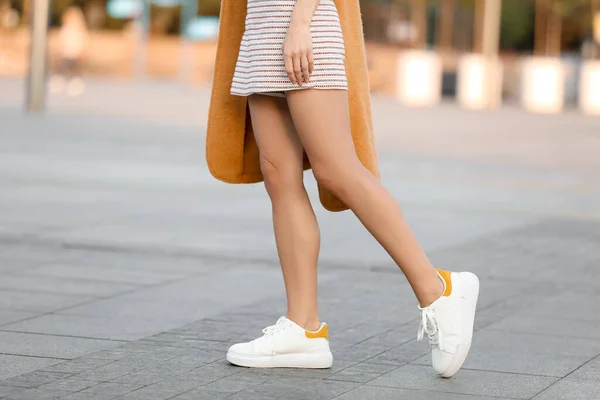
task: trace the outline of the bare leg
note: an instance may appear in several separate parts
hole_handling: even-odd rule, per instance
[[[392,257],[406,276],[421,306],[427,306],[439,298],[443,291],[443,284],[409,227],[395,199],[365,167],[361,164],[356,155],[350,132],[350,122],[347,95],[346,91],[308,89],[289,92],[287,96],[288,103],[295,126],[312,165],[316,180],[331,190],[346,204],[350,207],[364,225]]]
[[[317,330],[320,324],[317,303],[317,263],[320,244],[320,234],[316,218],[303,183],[303,149],[293,125],[285,99],[260,95],[253,95],[248,98],[254,133],[260,150],[261,167],[265,180],[265,185],[272,203],[273,218],[276,243],[285,282],[288,306],[288,318],[308,330]]]

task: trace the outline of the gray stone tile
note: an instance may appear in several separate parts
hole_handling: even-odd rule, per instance
[[[367,342],[374,345],[381,345],[393,347],[404,343],[415,338],[415,327],[408,324],[390,329],[381,323],[375,323],[370,321],[340,332],[330,332],[333,347],[339,345],[344,347],[348,347]],[[418,314],[411,311],[410,313],[412,321]],[[400,325],[400,320],[397,325]]]
[[[143,385],[150,385],[159,382],[163,379],[178,375],[176,372],[167,372],[161,373],[152,371],[140,370],[131,373],[120,376],[110,380],[110,382]]]
[[[461,394],[456,394],[423,390],[414,390],[380,387],[366,386],[360,386],[336,398],[336,400],[485,400],[502,399],[499,397],[492,397]]]
[[[98,300],[62,311],[61,314],[74,315],[105,318],[107,316],[116,321],[144,322],[154,328],[145,335],[150,336],[200,319],[212,313],[212,307],[219,304],[211,300],[201,303],[180,303],[170,302],[168,298],[149,300],[132,300],[129,295]]]
[[[504,350],[493,350],[482,348],[476,348],[471,350],[463,368],[479,370],[524,374],[563,377],[571,373],[589,360],[589,357],[581,356],[559,355],[554,354],[523,352]],[[431,366],[431,356],[429,355],[414,361],[413,364]]]
[[[325,400],[329,399],[333,399],[359,386],[359,383],[353,382],[319,380],[318,380],[301,388],[296,388],[285,395],[285,399],[295,400],[299,400],[317,398]]]
[[[582,366],[571,374],[570,373],[569,377],[570,378],[581,380],[586,380],[597,381],[600,377],[600,356],[599,356]]]
[[[73,374],[60,372],[37,371],[33,371],[28,373],[17,376],[1,381],[1,384],[7,386],[13,386],[27,388],[35,388],[44,384],[66,378]]]
[[[76,256],[70,251],[63,248],[52,246],[38,246],[30,244],[22,244],[12,243],[4,246],[0,252],[3,258],[7,258],[16,261],[25,261],[34,262],[41,265],[54,261],[71,259]]]
[[[347,368],[336,373],[324,379],[329,380],[346,381],[350,382],[365,383],[370,381],[382,375],[378,373],[373,372],[369,372],[354,370],[350,368]]]
[[[87,358],[90,358],[115,361],[132,356],[138,356],[149,353],[155,350],[157,347],[150,345],[137,341],[139,342],[131,342],[106,350],[99,351],[91,354],[87,355]]]
[[[100,383],[81,391],[81,393],[91,393],[108,394],[116,396],[126,394],[138,389],[144,385],[125,384],[121,383],[109,382],[103,382],[105,383]]]
[[[596,296],[592,294],[569,291],[565,291],[552,296],[545,300],[527,307],[522,308],[518,314],[519,316],[524,315],[545,318],[557,318],[562,320],[600,321],[600,306],[597,301]]]
[[[563,379],[533,398],[536,400],[596,400],[600,398],[600,382],[596,381],[573,379],[569,377],[564,379]]]
[[[123,400],[158,400],[169,399],[201,386],[205,381],[199,378],[193,379],[183,375],[179,377],[168,378],[160,382],[147,386],[122,396]]]
[[[96,351],[116,346],[119,342],[71,337],[31,334],[27,333],[5,332],[0,332],[0,353],[7,353],[31,356],[63,358],[73,358]]]
[[[38,313],[63,309],[62,298],[34,298],[48,293],[58,296],[79,293],[75,298],[101,297],[137,290],[113,302],[100,301],[101,308],[87,308],[85,316],[106,317],[141,328],[146,320],[163,330],[204,317],[219,318],[219,323],[200,322],[179,330],[193,334],[189,337],[161,336],[114,350],[98,351],[85,359],[103,361],[125,360],[113,366],[119,373],[144,364],[145,370],[114,378],[153,382],[170,368],[175,375],[125,396],[144,400],[176,396],[220,398],[222,392],[205,392],[202,387],[233,373],[220,361],[205,369],[204,363],[222,359],[229,343],[259,334],[261,328],[274,322],[285,300],[277,262],[267,268],[257,263],[275,259],[267,194],[260,185],[222,187],[197,162],[204,134],[197,135],[198,104],[172,94],[177,90],[150,82],[124,90],[120,85],[89,82],[84,98],[74,102],[55,96],[51,101],[64,115],[48,114],[44,119],[23,117],[14,107],[0,111],[2,123],[0,177],[4,185],[0,203],[0,235],[8,240],[48,240],[35,246],[0,243],[0,290],[0,308]],[[597,143],[586,139],[598,130],[599,122],[569,114],[549,119],[533,117],[507,108],[483,117],[445,106],[425,111],[402,110],[390,102],[374,98],[374,116],[379,122],[380,158],[383,180],[402,203],[409,222],[436,265],[473,270],[481,275],[482,289],[477,330],[499,323],[503,331],[482,330],[476,336],[468,367],[566,374],[576,362],[600,354],[596,332],[583,333],[537,320],[502,328],[502,320],[512,315],[598,323],[597,296],[600,292],[598,258],[600,200],[595,157],[581,157],[581,151],[554,157],[556,144],[563,143],[565,126],[576,132],[569,142],[593,154]],[[333,214],[315,207],[323,230],[321,313],[330,323],[335,362],[331,371],[267,371],[253,374],[270,380],[232,395],[237,400],[283,398],[292,392],[301,399],[315,382],[336,374],[362,381],[375,374],[393,374],[397,367],[427,346],[411,343],[402,349],[405,339],[392,329],[418,316],[411,292],[387,255],[351,213]],[[485,399],[459,393],[367,386],[347,392],[348,398]],[[42,332],[114,335],[109,326],[85,330],[84,318],[68,321],[46,320],[34,329]],[[480,374],[466,383],[460,378],[478,371],[464,370],[455,379],[435,384],[461,387],[490,382],[491,391],[511,385],[508,395],[523,388],[522,381],[512,382],[514,374],[502,374],[503,384]],[[135,122],[109,117],[123,104],[135,104],[140,93],[151,101],[150,111],[164,110],[165,97],[177,114],[126,109]],[[179,365],[152,351],[167,346],[191,351],[213,349]],[[0,103],[17,104],[20,82],[1,82]],[[159,282],[169,273],[194,275],[198,276],[155,288],[118,284]],[[407,126],[420,126],[420,135],[399,134],[391,118],[400,114]],[[81,373],[106,365],[65,364],[48,370]],[[568,375],[596,382],[593,361]],[[102,247],[108,251],[67,250],[60,245]],[[103,400],[105,395],[76,393],[70,398]],[[562,214],[568,218],[532,223],[546,214]],[[207,107],[208,91],[189,95]],[[5,297],[6,291],[32,295],[33,299]],[[523,130],[503,136],[516,119]],[[409,323],[406,340],[414,340],[416,327]],[[315,200],[315,183],[308,173],[309,192]],[[1,265],[12,257],[22,269]],[[240,260],[213,265],[214,257]],[[103,116],[91,118],[80,113],[92,109]],[[516,158],[514,140],[517,136],[522,145]],[[398,382],[410,381],[411,374],[403,374]],[[526,132],[544,132],[543,140]],[[34,399],[42,393],[34,390],[26,394]],[[108,365],[97,377],[110,375]],[[86,125],[85,138],[76,129]],[[156,308],[155,317],[142,308]],[[0,354],[7,347],[0,336]],[[254,265],[239,261],[255,257]],[[149,252],[145,257],[126,252]],[[34,267],[46,276],[32,275]],[[236,314],[219,315],[225,310],[233,310]],[[535,387],[538,377],[527,377]],[[380,359],[363,362],[373,354]],[[534,393],[527,386],[521,394]],[[244,369],[235,375],[251,375]],[[76,305],[66,298],[66,307]]]
[[[181,257],[174,257],[168,254],[163,255],[153,254],[127,254],[123,252],[117,252],[95,251],[86,250],[81,252],[80,256],[75,259],[78,266],[88,266],[96,268],[123,270],[143,272],[172,273],[191,275],[211,272],[214,268],[219,266],[216,260],[205,260],[198,257],[191,257],[187,258]]]
[[[209,391],[202,387],[195,389],[182,394],[172,398],[174,400],[220,400],[228,398],[233,393],[229,392],[223,393],[221,392]]]
[[[393,346],[385,344],[381,344],[365,342],[362,342],[343,350],[349,356],[350,356],[358,362],[373,358],[379,355],[387,352],[393,349]],[[335,349],[334,351],[334,358],[335,356]]]
[[[43,368],[52,368],[51,366],[64,362],[61,359],[19,356],[14,355],[0,354],[0,380],[9,378],[31,372]]]
[[[4,399],[5,398],[9,398],[13,395],[19,394],[20,393],[26,390],[25,388],[9,386],[4,386],[0,385],[0,398]]]
[[[312,379],[323,379],[328,377],[337,371],[344,368],[335,369],[334,367],[326,369],[306,369],[284,368],[273,368],[256,371],[252,369],[244,369],[235,375],[254,375],[275,376],[279,379],[283,378]]]
[[[39,386],[38,389],[43,390],[56,390],[67,391],[72,393],[81,391],[90,387],[99,384],[93,381],[88,381],[72,378],[68,378],[64,379],[56,380]]]
[[[232,375],[237,374],[247,369],[241,368],[230,364],[224,360],[218,361],[202,366],[180,376],[183,377],[188,376],[194,379],[198,379],[203,380],[204,384]]]
[[[64,361],[54,365],[47,367],[41,368],[46,371],[61,372],[67,372],[71,373],[76,374],[92,369],[114,362],[114,360],[100,359],[91,358],[87,357],[82,357],[71,360]]]
[[[131,316],[147,314],[147,308],[151,307],[163,318],[168,319],[176,308],[180,317],[187,316],[186,324],[237,306],[246,305],[279,294],[283,294],[283,288],[281,284],[281,274],[277,269],[268,267],[254,267],[250,269],[232,265],[215,273],[204,276],[193,277],[180,281],[155,287],[148,288],[120,297],[125,303],[124,311],[128,312],[131,307]],[[74,309],[73,312],[84,312],[88,314],[96,312],[96,309]],[[110,302],[104,302],[100,304],[110,307]],[[221,294],[226,292],[231,294],[225,298]],[[262,288],[257,292],[256,287]]]
[[[240,400],[281,399],[287,399],[295,390],[314,385],[319,380],[308,378],[283,377],[278,379],[274,379],[233,394],[228,399]],[[308,399],[313,397],[304,397]]]
[[[462,370],[450,380],[445,380],[438,377],[430,367],[411,365],[406,365],[368,383],[368,385],[419,390],[428,390],[461,394],[467,394],[483,396],[500,396],[524,399],[528,399],[556,382],[558,378],[510,374],[484,371]]]
[[[163,346],[167,344],[170,346],[190,348],[191,349],[204,349],[219,350],[225,352],[231,346],[230,341],[216,341],[200,339],[198,335],[192,336],[187,336],[186,338],[168,339],[179,334],[162,333],[142,340],[143,343],[154,346]]]
[[[153,365],[149,365],[142,370],[118,377],[112,380],[114,382],[137,384],[143,384],[148,385],[169,377],[185,373],[204,365],[213,360],[207,361],[204,352],[195,350],[187,354]]]
[[[203,386],[206,390],[215,392],[232,394],[252,387],[263,383],[269,380],[269,377],[253,374],[240,374],[238,373],[215,381]]]
[[[593,327],[597,327],[598,321],[566,320],[549,316],[545,318],[530,316],[520,316],[514,315],[506,318],[494,324],[490,325],[490,329],[507,331],[512,332],[535,333],[541,335],[561,336],[571,338],[583,338],[592,339],[600,341],[600,333]]]
[[[115,396],[111,394],[91,393],[89,393],[77,392],[63,398],[63,399],[68,400],[110,400],[115,399]]]
[[[26,291],[55,294],[61,294],[85,296],[108,296],[132,290],[139,287],[139,285],[117,282],[109,282],[81,279],[58,278],[52,277],[35,277],[34,280],[31,276],[22,274],[4,274],[3,278],[0,282],[0,289]]]
[[[429,352],[427,346],[414,340],[403,345],[395,347],[389,350],[368,359],[368,362],[372,363],[385,364],[400,366],[411,362],[422,357]]]
[[[0,327],[5,326],[14,322],[23,320],[34,317],[39,314],[38,313],[26,311],[5,309],[0,309]]]
[[[61,278],[78,279],[128,283],[138,285],[152,285],[170,281],[181,278],[188,274],[176,273],[166,271],[160,272],[144,270],[134,270],[107,268],[100,266],[75,264],[72,260],[69,264],[62,263],[53,265],[47,265],[37,268],[27,270],[23,273],[38,276],[45,276]]]
[[[10,395],[6,400],[47,400],[60,399],[70,394],[71,393],[67,391],[55,390],[43,390],[35,388],[33,389],[26,389],[20,392]]]
[[[385,374],[394,370],[398,368],[398,366],[385,364],[379,364],[367,362],[361,362],[363,363],[358,363],[345,368],[350,370],[363,372],[370,373],[375,373],[381,375]]]
[[[122,376],[142,370],[148,366],[148,363],[143,359],[122,359],[109,364],[104,365],[97,368],[86,370],[74,376],[78,379],[101,382],[109,381]]]
[[[25,292],[14,290],[0,290],[0,308],[16,309],[25,311],[36,312],[46,312],[55,311],[67,307],[69,307],[89,301],[93,297],[87,296],[83,296],[43,293]]]
[[[581,338],[574,340],[566,340],[562,337],[542,335],[531,333],[508,332],[486,328],[478,332],[473,338],[472,349],[480,349],[504,351],[511,353],[516,353],[523,352],[527,353],[554,354],[555,356],[566,355],[587,357],[591,357],[600,353],[600,340],[585,339]]]
[[[48,314],[17,323],[4,325],[2,329],[8,331],[39,333],[54,335],[70,335],[91,338],[127,341],[140,339],[177,325],[179,322],[158,319],[148,320],[141,319],[133,320],[125,317],[115,318],[109,314],[102,316],[91,316],[55,314]]]

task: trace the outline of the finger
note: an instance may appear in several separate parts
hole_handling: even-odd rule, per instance
[[[296,83],[301,86],[303,81],[301,65],[301,60],[300,62],[301,57],[300,53],[298,53],[294,56],[293,61],[293,67],[294,73],[296,77]]]
[[[288,55],[284,55],[284,58],[285,70],[289,78],[292,83],[296,84],[296,78],[294,72],[293,63],[293,59],[292,57]]]
[[[301,67],[304,80],[305,84],[309,82],[309,63],[308,58],[305,54],[301,59]]]
[[[314,60],[312,52],[313,51],[309,52],[307,57],[308,61],[309,69],[309,74],[312,74],[314,69]]]

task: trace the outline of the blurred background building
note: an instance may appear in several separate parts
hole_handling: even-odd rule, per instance
[[[600,113],[600,12],[600,0],[361,0],[372,90],[396,97],[405,104],[434,105],[445,97],[456,99],[470,108],[490,108],[505,102],[518,101],[533,111],[554,112],[579,104],[586,113]],[[65,23],[65,14],[76,8],[81,11],[85,24],[85,45],[74,70],[85,76],[102,76],[116,79],[150,77],[157,79],[181,80],[196,85],[209,85],[212,73],[220,0],[52,0],[50,13],[49,54],[50,70],[56,75],[65,72],[64,39],[61,29]],[[0,0],[0,76],[24,77],[27,73],[30,16],[34,0]]]

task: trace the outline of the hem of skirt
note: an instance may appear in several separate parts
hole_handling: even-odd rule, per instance
[[[253,90],[246,92],[238,92],[230,91],[230,95],[245,97],[249,96],[253,94],[258,94],[285,97],[285,92],[299,90],[315,89],[320,90],[342,90],[347,91],[349,87],[345,86],[312,86],[310,87],[301,87],[283,88],[276,90]]]

